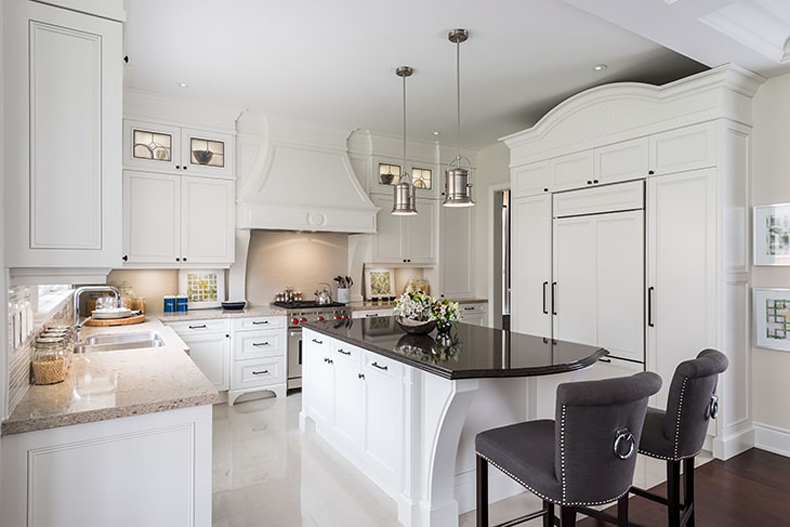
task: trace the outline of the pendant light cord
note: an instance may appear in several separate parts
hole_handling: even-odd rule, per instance
[[[461,113],[460,90],[460,41],[456,41],[457,74],[456,78],[457,98],[457,123],[458,145],[458,154],[459,166],[460,168],[461,154]]]
[[[406,122],[407,117],[406,104],[406,78],[405,74],[402,78],[403,82],[403,88],[402,86],[403,96],[403,166],[401,174],[405,174],[406,162],[406,151],[407,147],[406,134],[407,129]]]

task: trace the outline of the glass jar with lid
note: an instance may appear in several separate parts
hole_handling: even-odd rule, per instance
[[[70,339],[65,336],[59,336],[42,334],[35,340],[35,349],[32,362],[32,366],[34,383],[40,385],[52,384],[64,381],[69,364],[70,354]]]

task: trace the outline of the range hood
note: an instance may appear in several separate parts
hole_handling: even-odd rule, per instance
[[[354,172],[347,154],[347,139],[349,131],[280,119],[258,112],[246,111],[237,119],[237,190],[236,229],[263,229],[365,233],[375,233],[377,208],[370,200]]]

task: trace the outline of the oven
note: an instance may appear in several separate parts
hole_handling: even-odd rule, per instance
[[[289,323],[288,331],[287,354],[288,363],[287,366],[287,389],[301,388],[302,366],[302,334],[303,330],[299,325],[294,326]]]

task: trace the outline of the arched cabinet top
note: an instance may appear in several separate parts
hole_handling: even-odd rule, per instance
[[[518,165],[580,151],[710,120],[726,118],[751,127],[751,99],[765,79],[735,65],[724,65],[693,76],[660,86],[638,83],[615,83],[592,88],[567,99],[547,113],[532,127],[500,139],[511,149],[511,166]]]

